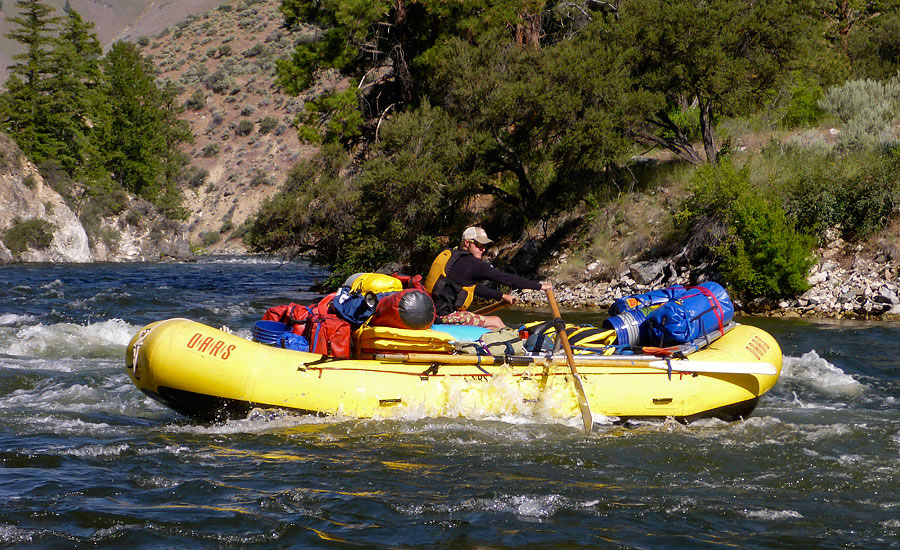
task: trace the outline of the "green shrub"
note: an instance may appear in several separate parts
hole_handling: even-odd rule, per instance
[[[266,185],[270,184],[270,181],[266,174],[260,170],[256,170],[251,178],[250,183],[249,181],[251,187],[256,187],[260,185]]]
[[[101,227],[97,236],[98,240],[103,243],[109,252],[114,253],[118,251],[121,238],[121,233],[113,228],[107,227]]]
[[[59,164],[52,160],[47,160],[40,163],[37,167],[45,183],[52,189],[62,196],[71,205],[72,194],[75,184],[70,178],[66,172]]]
[[[125,220],[127,224],[135,227],[139,227],[143,224],[144,215],[142,212],[136,209],[131,209],[126,215]]]
[[[827,228],[840,227],[844,238],[850,240],[863,238],[886,226],[900,203],[900,148],[895,148],[886,154],[876,151],[859,151],[845,154],[839,157],[816,157],[804,160],[798,159],[792,163],[796,168],[796,173],[787,176],[783,185],[785,189],[785,209],[808,234],[822,235]]]
[[[23,179],[23,185],[30,190],[35,190],[37,181],[34,174],[30,174]]]
[[[185,102],[185,108],[196,111],[201,109],[205,106],[206,102],[205,95],[202,90],[197,89]]]
[[[215,93],[222,94],[230,90],[236,81],[225,71],[223,69],[219,68],[205,78],[204,82],[209,89]]]
[[[675,217],[694,239],[699,239],[721,271],[724,282],[738,295],[746,299],[761,297],[790,297],[799,295],[808,288],[806,277],[814,261],[812,250],[814,243],[812,238],[797,231],[781,206],[771,199],[770,195],[751,185],[748,168],[739,170],[726,161],[719,166],[707,166],[698,170],[689,187],[689,194]]]
[[[47,249],[51,244],[56,227],[48,221],[37,218],[26,220],[15,218],[11,227],[3,233],[3,241],[5,245],[15,257],[30,249],[41,250]]]
[[[216,243],[220,240],[220,233],[217,231],[208,231],[200,234],[202,246],[207,247],[211,246]]]
[[[839,139],[839,146],[848,149],[860,148],[895,141],[895,137],[892,133],[891,122],[897,114],[900,107],[900,79],[894,78],[886,82],[881,82],[869,79],[849,81],[841,85],[829,88],[818,105],[825,111],[835,116],[844,123],[844,129]]]
[[[781,119],[781,125],[786,128],[809,127],[815,125],[823,117],[824,112],[819,102],[823,97],[822,88],[813,82],[806,80],[801,80],[793,84],[790,88],[788,101]]]
[[[249,135],[252,131],[254,127],[254,122],[245,119],[240,121],[235,129],[235,134],[241,136],[245,136]]]
[[[256,43],[256,44],[243,52],[243,56],[247,58],[255,57],[261,54],[265,51],[265,46],[261,43]]]
[[[206,158],[214,157],[219,154],[220,150],[220,145],[216,142],[212,142],[203,147],[202,152],[202,156]]]
[[[702,139],[700,125],[700,112],[699,108],[693,107],[694,108],[672,110],[669,114],[670,119],[679,129],[679,131],[693,141],[697,141]],[[668,129],[663,132],[663,137],[670,138],[674,138],[674,133]]]
[[[266,117],[259,121],[259,126],[257,132],[260,134],[266,134],[270,132],[277,127],[278,123],[277,118],[269,116],[270,117]]]

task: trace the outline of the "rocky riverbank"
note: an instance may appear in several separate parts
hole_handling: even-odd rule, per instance
[[[830,232],[826,237],[827,245],[817,251],[818,262],[811,268],[807,279],[811,288],[797,299],[783,300],[759,299],[744,303],[735,299],[736,310],[745,314],[786,317],[900,320],[900,282],[897,262],[886,254],[866,252],[862,245],[851,246],[838,237],[836,232]],[[590,281],[591,263],[585,269],[585,281],[574,284],[554,283],[555,295],[560,304],[574,308],[606,309],[619,298],[677,284],[690,285],[717,278],[706,265],[690,266],[683,258],[676,257],[633,262],[612,281]],[[539,291],[525,291],[516,293],[521,305],[546,305],[546,297]],[[560,262],[565,262],[565,257],[561,255]]]

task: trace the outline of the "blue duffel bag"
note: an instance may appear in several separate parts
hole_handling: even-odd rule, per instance
[[[643,294],[629,296],[615,300],[610,307],[608,312],[610,316],[616,316],[626,311],[638,308],[642,309],[664,303],[681,298],[687,291],[682,285],[675,285],[662,289],[653,290]]]
[[[643,345],[666,347],[687,343],[716,331],[723,331],[724,327],[734,319],[734,306],[726,290],[716,282],[708,281],[694,287],[688,287],[684,295],[676,300],[665,303],[650,313],[642,326],[643,332],[641,339]]]

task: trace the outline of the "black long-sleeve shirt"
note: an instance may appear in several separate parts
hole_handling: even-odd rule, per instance
[[[457,260],[447,275],[449,280],[462,286],[469,286],[476,282],[475,294],[482,297],[495,300],[502,299],[503,292],[490,288],[479,282],[485,280],[496,282],[514,288],[540,290],[541,284],[516,275],[504,272],[471,255],[464,255]]]

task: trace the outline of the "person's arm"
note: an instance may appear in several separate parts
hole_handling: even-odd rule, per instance
[[[500,270],[483,261],[476,260],[479,265],[473,265],[473,280],[488,280],[502,284],[512,288],[539,290],[543,289],[543,284],[509,273]],[[476,288],[476,293],[479,286],[484,286],[479,284]]]

